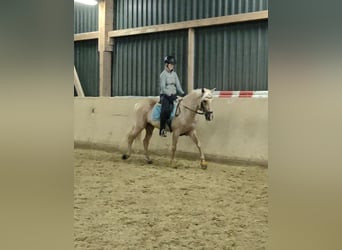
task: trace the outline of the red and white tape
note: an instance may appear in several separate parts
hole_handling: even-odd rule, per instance
[[[268,96],[268,91],[214,91],[213,95],[214,97],[225,98],[232,98],[236,97],[241,98],[267,98]]]
[[[214,97],[225,98],[267,98],[268,96],[268,91],[214,91],[213,94]],[[118,96],[116,97],[125,98],[159,98],[159,96]]]

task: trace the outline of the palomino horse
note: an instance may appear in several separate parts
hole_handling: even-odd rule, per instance
[[[196,121],[195,118],[196,114],[203,114],[208,121],[213,120],[213,112],[211,108],[211,103],[213,98],[212,94],[215,89],[211,90],[203,88],[194,90],[179,101],[176,112],[176,115],[172,121],[172,143],[171,166],[173,163],[177,144],[179,136],[185,135],[189,136],[196,145],[199,151],[201,160],[200,164],[203,170],[207,168],[207,164],[195,129],[196,125]],[[149,142],[155,127],[159,129],[160,125],[159,120],[152,120],[152,109],[158,101],[155,99],[148,99],[135,105],[135,123],[132,129],[128,134],[128,152],[122,156],[122,159],[127,159],[131,156],[132,143],[144,128],[147,131],[143,142],[145,157],[148,163],[152,164],[152,162],[149,156],[148,149]]]

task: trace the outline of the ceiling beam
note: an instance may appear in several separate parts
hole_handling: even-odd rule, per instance
[[[109,31],[108,35],[113,38],[118,37],[136,35],[151,33],[161,32],[194,28],[226,24],[242,22],[263,20],[268,18],[268,11],[259,11],[257,12],[252,12],[240,14],[209,18],[187,21],[166,24],[147,26],[142,27],[125,29],[115,30]]]

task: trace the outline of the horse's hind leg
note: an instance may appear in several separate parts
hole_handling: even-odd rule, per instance
[[[207,163],[206,163],[204,155],[201,148],[201,145],[196,132],[195,130],[194,130],[190,132],[189,135],[192,140],[196,145],[198,149],[200,154],[201,162],[200,164],[202,169],[206,169],[207,167]]]
[[[146,128],[144,129],[146,129],[146,133],[145,137],[143,141],[145,156],[146,160],[148,164],[152,164],[152,161],[149,156],[148,149],[150,139],[151,139],[154,127],[152,125],[148,124],[147,124]]]
[[[135,139],[139,134],[142,130],[144,128],[141,128],[136,126],[135,125],[129,133],[128,136],[128,149],[127,153],[122,155],[122,159],[126,160],[127,159],[130,157],[132,149],[132,144]]]

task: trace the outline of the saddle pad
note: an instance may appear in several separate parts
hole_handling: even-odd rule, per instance
[[[152,120],[155,121],[160,120],[161,105],[160,103],[156,103],[152,110]],[[172,113],[171,111],[170,119],[172,120],[175,116],[177,106],[177,102],[174,102],[174,105]]]

